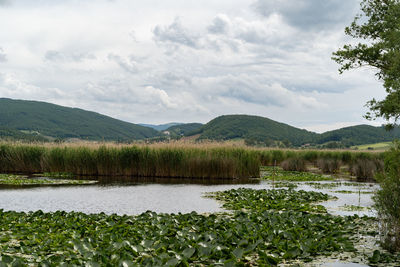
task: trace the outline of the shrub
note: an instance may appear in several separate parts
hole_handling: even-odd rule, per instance
[[[350,166],[349,170],[351,175],[356,176],[357,179],[362,181],[373,180],[374,180],[375,175],[379,172],[383,170],[383,164],[382,160],[376,159],[360,158],[355,160]]]
[[[389,152],[386,154],[385,161],[385,171],[376,176],[377,179],[380,184],[381,189],[377,191],[374,197],[375,205],[378,214],[378,218],[380,221],[381,238],[382,244],[385,248],[391,251],[400,251],[400,143],[396,142]]]
[[[303,159],[299,157],[293,157],[285,160],[280,164],[283,170],[288,171],[298,171],[300,172],[307,171],[306,165],[306,161]]]
[[[317,164],[318,168],[320,168],[323,173],[330,173],[328,174],[338,173],[340,169],[341,163],[341,161],[337,158],[322,158],[318,160],[317,159]]]

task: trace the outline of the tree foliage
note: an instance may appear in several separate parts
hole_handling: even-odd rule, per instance
[[[374,119],[378,117],[382,117],[388,122],[387,127],[392,127],[400,118],[400,0],[363,0],[361,3],[361,13],[357,15],[351,25],[345,28],[345,33],[354,38],[364,40],[355,45],[348,44],[334,53],[332,59],[341,65],[338,72],[343,73],[344,71],[365,66],[373,67],[376,71],[377,78],[382,81],[387,94],[386,98],[379,101],[375,99],[370,100],[367,104],[371,111],[364,116],[368,119]]]
[[[380,225],[383,242],[383,246],[387,249],[394,251],[400,251],[400,143],[395,141],[394,145],[385,157],[385,173],[382,173],[376,177],[380,184],[381,189],[376,192],[374,199],[375,203],[375,207],[378,213],[378,217],[380,220]]]
[[[0,137],[10,135],[15,137],[15,139],[20,139],[27,136],[21,136],[20,131],[39,133],[38,136],[48,136],[61,139],[76,138],[87,140],[105,140],[128,141],[138,139],[143,139],[158,136],[159,132],[150,128],[122,121],[103,115],[97,113],[75,108],[70,108],[43,102],[20,100],[15,100],[4,98],[0,98]],[[7,133],[4,133],[4,129],[9,129]]]

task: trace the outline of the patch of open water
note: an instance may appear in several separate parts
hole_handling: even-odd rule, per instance
[[[205,193],[244,187],[256,189],[273,189],[273,183],[269,181],[250,180],[242,181],[201,180],[157,179],[130,179],[124,181],[114,182],[102,181],[98,184],[79,186],[51,186],[29,187],[0,187],[0,208],[5,210],[26,211],[32,211],[41,210],[47,212],[51,212],[59,210],[72,211],[78,211],[86,213],[126,214],[131,215],[139,214],[148,210],[163,213],[187,213],[193,211],[200,213],[220,212],[224,211],[215,200],[203,197]],[[319,191],[338,197],[338,199],[320,203],[327,208],[330,213],[338,215],[350,215],[355,214],[373,216],[374,212],[369,209],[353,211],[346,211],[340,208],[346,205],[360,206],[370,208],[373,203],[371,198],[372,194],[365,194],[361,193],[377,190],[377,185],[373,184],[357,183],[347,184],[343,182],[334,182],[338,184],[330,188],[331,181],[317,183],[328,185],[329,188],[315,188],[315,185],[305,182],[297,182],[298,187],[294,190]],[[341,190],[355,193],[336,193]]]
[[[250,180],[240,181],[164,179],[142,179],[136,178],[123,180],[117,182],[101,181],[97,184],[88,185],[36,186],[21,187],[5,186],[0,186],[0,209],[19,211],[32,211],[41,210],[45,212],[53,212],[59,210],[89,213],[123,214],[134,215],[150,210],[160,213],[187,213],[193,211],[200,213],[220,212],[224,211],[218,202],[212,199],[203,197],[205,193],[243,187],[257,189],[272,189],[276,185],[270,181]],[[345,181],[325,181],[321,182],[290,182],[297,185],[296,190],[317,191],[329,194],[338,198],[320,203],[327,208],[329,213],[339,215],[362,215],[375,216],[374,211],[370,209],[373,204],[371,192],[378,190],[378,185],[369,183],[349,183]],[[304,266],[351,267],[368,266],[362,264],[330,259],[319,259]],[[340,207],[347,206],[359,206],[367,208],[362,210],[344,210]]]

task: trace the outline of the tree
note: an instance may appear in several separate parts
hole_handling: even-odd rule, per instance
[[[371,112],[367,112],[364,118],[371,119],[375,119],[382,116],[387,122],[387,127],[392,128],[398,121],[400,117],[400,0],[363,0],[361,3],[361,9],[362,13],[356,16],[352,24],[345,29],[345,33],[353,38],[364,40],[355,45],[349,44],[345,45],[337,51],[333,53],[332,59],[341,65],[338,72],[343,73],[344,71],[365,66],[373,67],[376,71],[377,78],[382,81],[387,94],[386,98],[380,101],[373,99],[366,103]]]
[[[347,70],[364,66],[369,66],[375,68],[378,79],[383,81],[383,85],[387,93],[386,98],[380,101],[373,99],[366,104],[372,110],[365,115],[366,119],[384,118],[388,123],[388,128],[392,128],[398,121],[400,117],[400,0],[362,0],[361,5],[362,13],[356,16],[352,24],[345,29],[346,34],[354,38],[365,40],[355,45],[349,44],[333,53],[333,59],[341,65],[339,69],[340,73]],[[377,191],[374,197],[375,207],[378,213],[383,244],[387,249],[400,252],[400,144],[395,142],[393,147],[385,156],[385,172],[376,177],[380,184],[381,189]]]

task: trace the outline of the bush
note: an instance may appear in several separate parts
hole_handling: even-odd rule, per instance
[[[395,141],[394,145],[385,157],[385,171],[376,176],[377,179],[380,184],[381,189],[377,191],[374,197],[375,205],[378,214],[378,218],[380,221],[381,238],[382,244],[385,248],[391,251],[400,251],[400,143]]]
[[[379,172],[383,171],[383,162],[378,159],[374,159],[360,158],[354,161],[350,166],[349,170],[351,175],[356,176],[357,179],[363,181],[371,180],[375,180],[375,175]]]
[[[317,163],[318,168],[320,168],[323,173],[333,174],[339,172],[341,164],[341,161],[337,158],[322,158],[318,160]]]
[[[293,158],[289,158],[283,161],[281,164],[282,169],[286,171],[297,171],[302,172],[307,171],[306,165],[306,161],[303,159],[299,157],[291,157]]]

